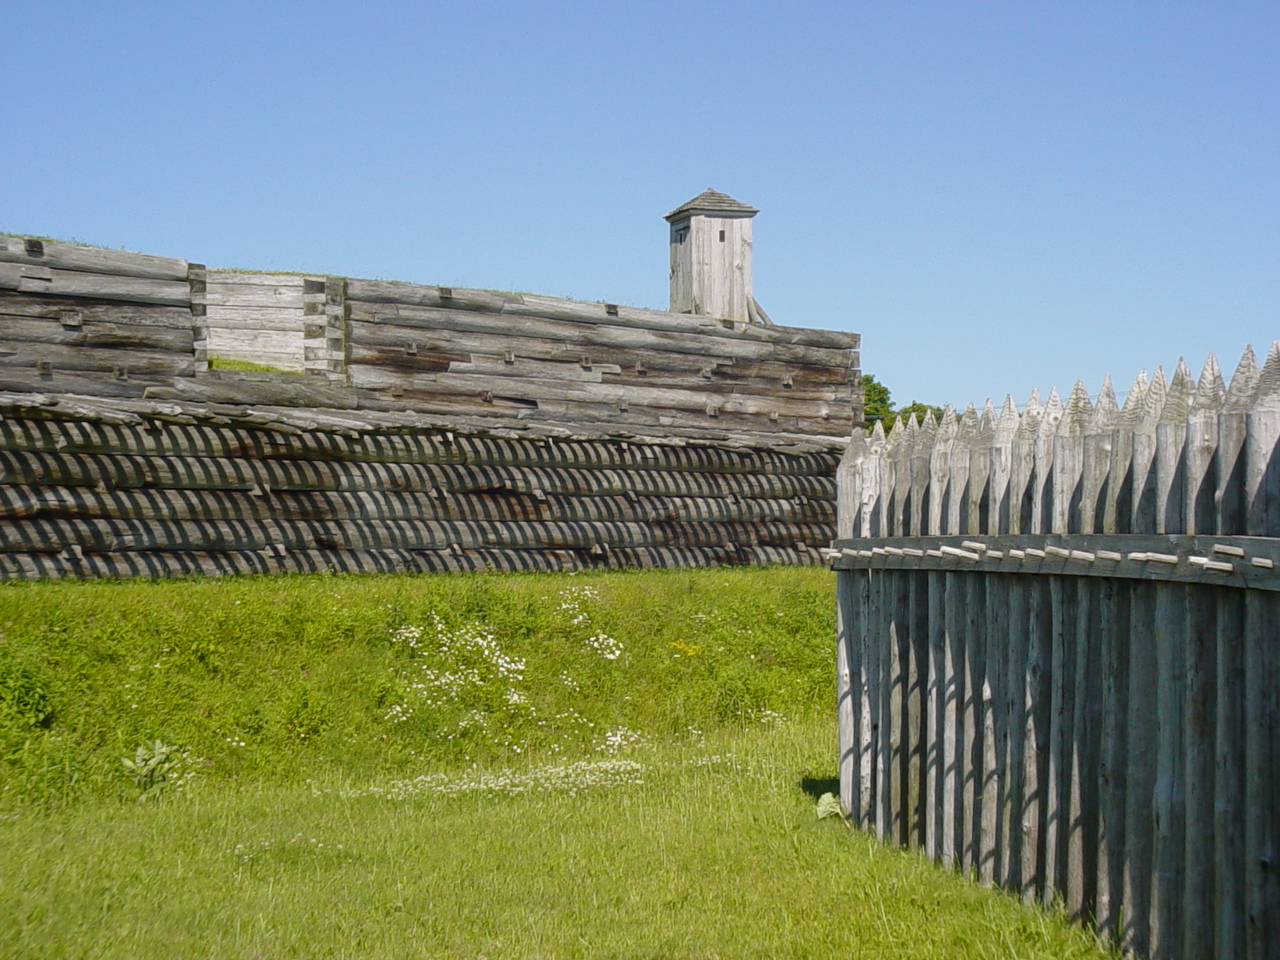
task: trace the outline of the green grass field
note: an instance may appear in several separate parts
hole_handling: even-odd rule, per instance
[[[148,583],[20,584],[0,588],[0,957],[1106,957],[1087,932],[855,831],[837,818],[817,819],[816,801],[835,777],[832,582],[828,571],[780,568],[612,574],[430,577],[303,577]],[[121,757],[154,765],[130,772]]]

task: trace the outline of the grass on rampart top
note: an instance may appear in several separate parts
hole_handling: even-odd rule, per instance
[[[827,570],[775,568],[580,575],[248,578],[219,581],[16,584],[0,588],[0,955],[7,957],[1105,957],[1088,933],[874,840],[835,818],[818,820],[814,801],[835,777],[832,578]]]

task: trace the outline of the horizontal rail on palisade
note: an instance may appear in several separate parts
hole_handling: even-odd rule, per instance
[[[825,555],[835,570],[880,569],[961,571],[1015,574],[1062,575],[1173,581],[1276,591],[1280,591],[1280,539],[1258,537],[1120,534],[1052,534],[1048,535],[934,536],[847,539],[835,541]]]

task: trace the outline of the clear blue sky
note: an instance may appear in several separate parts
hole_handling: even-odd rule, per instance
[[[709,186],[756,206],[756,295],[778,323],[861,331],[864,367],[891,387],[896,401],[964,402],[1084,380],[1093,391],[1109,371],[1123,390],[1138,370],[1186,356],[1196,372],[1211,349],[1231,371],[1246,341],[1262,352],[1280,333],[1280,3],[1164,0],[1026,2],[645,2],[89,3],[5,3],[0,40],[8,91],[0,108],[0,229],[184,257],[218,267],[303,270],[535,292],[664,308],[667,302],[666,212]]]

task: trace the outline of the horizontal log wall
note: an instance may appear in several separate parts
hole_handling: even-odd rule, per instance
[[[193,311],[193,291],[203,283],[203,267],[178,259],[11,237],[0,237],[0,390],[25,390],[141,398],[149,387],[168,387],[177,378],[190,378],[204,365],[198,353],[199,306]]]
[[[756,447],[484,434],[399,415],[330,410],[250,409],[188,404],[0,395],[0,579],[64,576],[160,576],[246,572],[500,569],[504,570],[822,562],[819,552],[834,536],[836,451],[823,449],[787,452]]]
[[[841,796],[846,812],[884,837],[923,849],[932,858],[1046,903],[1058,902],[1134,953],[1161,958],[1270,957],[1280,942],[1280,655],[1280,350],[1277,343],[1261,371],[1248,351],[1227,388],[1212,357],[1197,383],[1181,363],[1171,380],[1138,378],[1121,409],[1107,383],[1095,404],[1078,383],[1065,406],[1057,400],[954,414],[854,437],[840,469],[839,539],[828,553],[838,571],[838,675]]]
[[[856,334],[786,327],[528,295],[325,276],[216,271],[182,260],[21,238],[0,237],[0,389],[239,404],[410,411],[456,419],[551,425],[651,437],[677,436],[717,442],[749,437],[841,444],[862,417]],[[221,368],[218,361],[247,361],[268,369],[250,375]]]
[[[834,473],[839,449],[860,414],[855,336],[530,296],[331,277],[208,270],[187,261],[30,239],[0,239],[0,577],[163,575],[316,569],[572,569],[584,566],[672,566],[715,563],[815,562],[834,533]],[[223,368],[222,360],[248,361],[269,368],[250,372]]]

